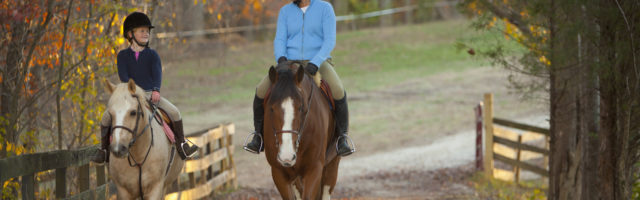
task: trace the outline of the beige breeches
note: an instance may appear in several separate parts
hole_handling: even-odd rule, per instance
[[[321,64],[318,71],[321,75],[323,80],[327,82],[331,89],[334,100],[339,100],[343,98],[345,94],[343,85],[340,78],[334,70],[334,66],[330,58]],[[271,84],[271,83],[269,78],[267,74],[259,83],[256,89],[256,95],[263,100],[265,96]],[[305,66],[308,61],[302,61]]]

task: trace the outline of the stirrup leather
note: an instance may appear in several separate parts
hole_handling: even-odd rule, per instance
[[[248,135],[247,136],[244,141],[243,149],[251,153],[257,154],[261,153],[260,152],[263,148],[263,144],[264,142],[262,137],[261,134],[257,134],[257,132],[253,132]],[[257,152],[247,147],[248,143],[247,144],[248,139],[253,135],[257,135],[260,139],[260,147],[259,147]]]

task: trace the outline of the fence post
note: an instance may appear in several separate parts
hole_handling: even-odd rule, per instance
[[[516,158],[517,163],[520,163],[521,161],[521,149],[522,139],[522,135],[518,135],[518,142]],[[514,176],[516,185],[519,181],[520,175],[520,167],[519,165],[515,165],[514,168],[514,172],[515,176]]]
[[[484,93],[484,113],[485,135],[485,144],[484,167],[485,173],[488,178],[493,178],[493,95],[490,93]]]
[[[89,189],[90,184],[89,181],[90,180],[89,175],[90,168],[88,163],[77,168],[77,172],[78,174],[77,178],[78,188],[79,189],[78,193],[83,192]]]
[[[412,24],[413,22],[413,9],[407,9],[409,10],[405,11],[405,20],[406,24]],[[405,0],[405,7],[413,6],[412,5],[412,0]]]
[[[483,127],[482,112],[482,102],[480,102],[475,108],[476,118],[476,165],[475,163],[476,170],[483,170],[483,158],[482,151],[483,147],[482,140],[482,131]]]
[[[222,133],[222,137],[219,139],[218,143],[219,142],[220,149],[225,148],[229,149],[227,148],[227,144],[228,145],[226,141],[226,131],[223,123],[219,125]],[[221,160],[220,167],[220,173],[223,173],[228,170],[228,167],[227,158],[225,158]],[[229,183],[225,181],[224,184],[220,185],[224,188],[227,188],[229,185]]]
[[[66,196],[66,172],[67,168],[66,167],[64,168],[60,168],[56,169],[56,187],[55,193],[57,199],[65,198]]]
[[[233,144],[233,135],[229,132],[228,128],[229,127],[225,125],[224,128],[225,134],[226,132],[227,142],[227,151],[228,157],[231,173],[232,174],[234,175],[231,181],[231,187],[232,185],[233,189],[237,189],[238,187],[238,185],[236,175],[236,170],[235,163],[233,157],[233,149],[231,145]]]
[[[393,24],[393,15],[391,14],[388,15],[384,15],[380,16],[380,26],[383,27],[387,27]],[[392,7],[391,2],[391,0],[379,0],[379,5],[380,3],[381,10],[389,9]]]
[[[34,174],[30,174],[28,175],[22,176],[21,185],[22,199],[28,200],[32,200],[35,199],[35,193],[34,189],[35,187],[34,178]]]

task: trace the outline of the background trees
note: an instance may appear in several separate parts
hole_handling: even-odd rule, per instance
[[[637,179],[638,145],[640,138],[640,130],[637,124],[639,116],[640,75],[637,66],[640,55],[638,39],[640,14],[633,11],[640,8],[639,2],[613,0],[561,1],[554,0],[533,2],[516,0],[502,1],[468,0],[462,4],[470,13],[479,17],[477,21],[478,28],[495,29],[503,30],[506,37],[516,40],[527,49],[523,56],[516,58],[506,56],[499,45],[491,51],[482,52],[504,66],[526,74],[541,78],[533,83],[523,84],[525,90],[549,92],[550,96],[551,151],[550,166],[549,199],[630,199],[632,194],[632,187]]]

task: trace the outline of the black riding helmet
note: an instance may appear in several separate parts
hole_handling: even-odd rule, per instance
[[[133,12],[125,18],[123,25],[123,34],[124,38],[131,42],[132,38],[138,45],[146,47],[148,46],[148,41],[146,45],[142,45],[133,37],[129,38],[127,34],[127,33],[135,28],[140,27],[149,27],[149,29],[151,29],[155,27],[152,25],[150,20],[146,14],[139,12]]]

